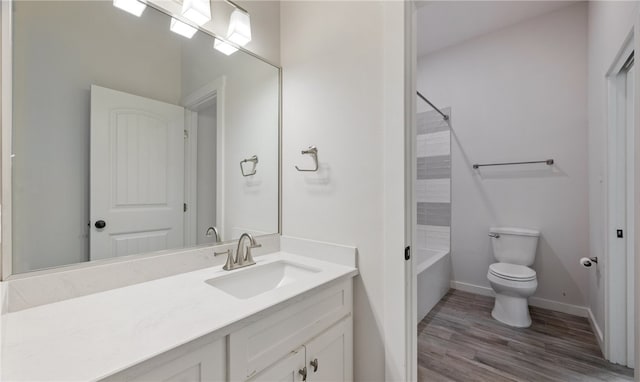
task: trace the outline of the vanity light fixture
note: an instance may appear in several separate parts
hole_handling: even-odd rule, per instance
[[[214,49],[215,49],[228,56],[236,52],[238,49],[230,44],[224,41],[217,38],[215,38],[214,43]]]
[[[172,17],[170,24],[170,30],[173,32],[183,36],[190,39],[197,31],[197,29],[177,19]]]
[[[244,46],[251,41],[251,34],[250,17],[248,12],[236,6],[236,9],[232,13],[230,19],[227,35],[228,40],[237,44],[240,46]]]
[[[146,4],[143,3],[137,0],[113,0],[113,5],[118,8],[138,17],[140,17],[146,8]]]
[[[211,5],[209,0],[183,0],[182,14],[183,16],[193,22],[197,25],[200,26],[211,20]]]

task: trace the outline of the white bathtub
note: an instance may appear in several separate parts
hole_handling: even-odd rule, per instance
[[[417,251],[415,271],[417,278],[417,304],[418,322],[422,320],[447,292],[450,288],[451,266],[450,253],[448,249],[420,249]]]

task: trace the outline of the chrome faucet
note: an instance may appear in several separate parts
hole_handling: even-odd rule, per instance
[[[216,243],[220,243],[221,242],[221,238],[220,237],[219,232],[215,226],[212,226],[208,228],[205,234],[206,237],[210,237],[215,236],[215,241]]]
[[[261,247],[261,245],[256,242],[252,235],[248,233],[243,233],[239,239],[235,259],[231,248],[226,251],[220,253],[216,252],[214,254],[215,256],[227,254],[227,260],[223,268],[223,269],[228,271],[248,266],[255,264],[251,251],[252,249]],[[244,246],[242,245],[245,238],[248,238],[250,242],[248,246]]]

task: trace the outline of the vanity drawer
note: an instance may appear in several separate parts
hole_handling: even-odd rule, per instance
[[[183,382],[187,381],[200,382],[222,382],[226,380],[227,355],[225,338],[219,338],[213,342],[203,337],[188,344],[183,345],[102,380],[99,382]]]
[[[352,312],[352,278],[315,294],[308,296],[291,306],[259,320],[229,335],[229,376],[231,381],[245,380],[271,365]]]

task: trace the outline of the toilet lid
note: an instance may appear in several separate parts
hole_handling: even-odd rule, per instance
[[[490,273],[498,277],[509,280],[518,281],[528,281],[536,279],[536,272],[532,269],[526,266],[506,263],[495,263],[490,265]]]

